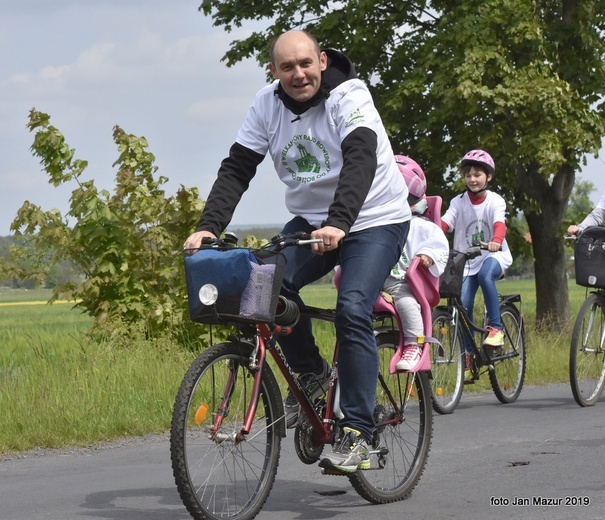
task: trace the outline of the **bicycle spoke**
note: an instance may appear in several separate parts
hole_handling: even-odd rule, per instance
[[[605,313],[603,300],[599,295],[591,294],[585,301],[578,314],[572,337],[570,353],[570,381],[574,398],[580,406],[591,406],[598,400],[602,393],[605,385],[605,357],[603,348],[605,337]]]

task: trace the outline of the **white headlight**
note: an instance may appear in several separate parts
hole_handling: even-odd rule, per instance
[[[218,297],[218,291],[217,287],[211,284],[204,284],[200,289],[198,294],[199,296],[200,302],[204,305],[208,306],[212,305],[217,301]]]

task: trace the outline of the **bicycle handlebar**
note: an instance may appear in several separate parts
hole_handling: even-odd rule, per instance
[[[481,251],[488,250],[487,244],[481,243],[475,243],[469,248],[461,252],[468,260],[475,258],[481,255]],[[499,251],[502,251],[502,247],[500,244]]]
[[[319,243],[323,242],[323,239],[312,239],[310,234],[303,232],[298,232],[291,234],[279,234],[273,237],[269,241],[271,245],[276,246],[281,249],[290,246],[302,246],[309,245],[315,243]]]
[[[305,246],[316,243],[320,243],[324,240],[320,238],[315,239],[311,238],[310,234],[303,232],[299,232],[291,234],[280,234],[276,235],[269,240],[269,246],[272,246],[280,250],[286,247],[293,246]],[[221,248],[228,248],[237,247],[238,237],[232,233],[226,233],[224,238],[219,238],[203,237],[201,244],[202,247]]]

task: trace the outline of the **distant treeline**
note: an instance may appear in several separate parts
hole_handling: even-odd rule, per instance
[[[82,272],[78,272],[72,265],[65,263],[51,268],[46,284],[41,284],[46,288],[53,288],[58,284],[77,280],[83,276]],[[253,236],[260,239],[270,239],[281,231],[281,227],[249,227],[243,228],[235,226],[227,228],[238,236],[240,245],[246,236]],[[33,280],[23,280],[13,278],[9,279],[0,279],[0,286],[14,288],[20,288],[33,289],[41,286],[40,282]],[[14,241],[13,236],[0,236],[0,258],[9,258],[9,250]]]

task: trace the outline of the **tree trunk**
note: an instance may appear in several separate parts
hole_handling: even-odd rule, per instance
[[[534,165],[518,176],[518,187],[526,192],[537,202],[537,206],[525,213],[531,236],[535,270],[536,300],[536,326],[560,330],[570,321],[570,311],[562,223],[575,179],[575,171],[568,165],[563,165],[549,183],[539,171],[538,166]]]
[[[570,316],[569,296],[568,292],[565,253],[560,230],[560,219],[558,226],[553,226],[547,215],[545,207],[541,214],[533,213],[526,216],[532,238],[532,245],[534,257],[536,297],[536,324],[538,328],[547,327],[559,330],[569,322]]]

